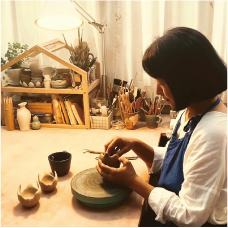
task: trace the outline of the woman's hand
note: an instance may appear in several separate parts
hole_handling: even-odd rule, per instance
[[[154,156],[154,150],[152,147],[140,140],[139,139],[122,137],[123,138],[117,137],[116,137],[106,144],[105,145],[105,152],[109,154],[110,155],[116,154],[120,157],[124,154],[131,150],[132,150],[145,162],[148,167],[151,167],[153,162]],[[117,150],[114,149],[117,148]]]
[[[103,164],[101,160],[98,160],[98,164],[96,167],[101,176],[113,182],[118,183],[127,187],[131,188],[132,185],[137,177],[137,175],[130,161],[128,160],[124,157],[120,157],[119,160],[119,161],[124,165],[119,168],[113,168]]]
[[[98,164],[96,167],[101,176],[111,181],[125,186],[131,189],[139,194],[147,200],[149,196],[154,187],[152,186],[137,175],[130,161],[128,160],[124,157],[120,157],[119,160],[124,165],[119,168],[118,169],[110,167],[104,164],[103,164],[101,160],[98,160]]]
[[[105,150],[108,154],[112,155],[112,154],[116,153],[119,157],[126,153],[132,149],[133,149],[136,139],[132,138],[128,138],[122,137],[123,138],[117,137],[116,137],[111,140],[111,141],[106,144],[105,145]],[[115,147],[116,147],[120,150],[116,151],[115,151]]]

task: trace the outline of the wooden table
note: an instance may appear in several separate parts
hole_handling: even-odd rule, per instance
[[[152,145],[158,145],[161,133],[165,133],[169,127],[169,117],[163,115],[163,121],[156,130],[147,128],[145,122],[139,122],[137,130],[117,130],[113,129],[107,130],[92,129],[88,130],[84,129],[64,129],[42,128],[39,130],[31,130],[24,132],[18,130],[12,131],[7,131],[5,127],[1,127],[1,225],[5,227],[9,226],[20,227],[83,227],[136,227],[139,223],[144,200],[141,196],[134,192],[118,206],[106,209],[98,209],[87,207],[72,196],[70,182],[74,175],[82,171],[96,166],[97,162],[95,154],[83,153],[84,149],[88,149],[100,151],[104,151],[104,144],[116,135],[124,137],[134,137]],[[50,193],[46,193],[42,192],[40,201],[34,208],[25,208],[18,202],[17,194],[18,187],[21,183],[23,189],[29,183],[35,185],[38,178],[38,173],[43,174],[44,171],[51,172],[47,156],[54,152],[64,151],[65,150],[72,154],[72,159],[70,172],[65,176],[59,178],[57,189]],[[145,163],[140,159],[131,161],[138,175],[148,182],[149,179]],[[135,155],[131,150],[126,156]]]

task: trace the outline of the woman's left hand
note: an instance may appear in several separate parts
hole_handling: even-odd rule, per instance
[[[99,159],[98,161],[98,165],[96,167],[101,176],[113,182],[118,183],[127,187],[131,188],[131,187],[133,184],[135,179],[138,177],[130,161],[124,157],[120,157],[119,160],[119,161],[124,165],[119,168],[113,168],[106,165]]]

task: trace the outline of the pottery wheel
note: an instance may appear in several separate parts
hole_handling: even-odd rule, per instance
[[[101,176],[96,169],[97,168],[92,168],[83,171],[79,173],[72,178],[71,185],[71,189],[73,194],[77,199],[86,204],[93,207],[107,207],[115,205],[122,201],[124,199],[131,194],[132,190],[129,189],[123,186],[116,184],[105,179],[101,177]]]

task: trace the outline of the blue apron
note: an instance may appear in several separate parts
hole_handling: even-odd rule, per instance
[[[177,123],[172,135],[163,163],[161,174],[158,184],[159,188],[160,187],[166,188],[164,189],[174,192],[178,196],[181,189],[182,184],[184,180],[183,169],[183,161],[185,152],[190,139],[193,132],[195,128],[202,118],[206,113],[214,108],[220,103],[220,99],[218,98],[209,108],[206,112],[201,115],[199,115],[192,117],[184,128],[185,134],[184,138],[179,139],[175,136],[177,136],[177,131],[180,125],[180,121],[183,114],[183,112],[181,116]],[[169,222],[166,224],[162,226],[169,226]]]

